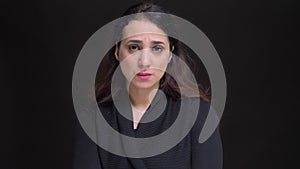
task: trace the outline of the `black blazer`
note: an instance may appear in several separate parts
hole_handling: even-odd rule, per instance
[[[101,148],[90,139],[78,123],[75,132],[75,142],[73,164],[73,169],[163,169],[221,169],[223,155],[220,135],[218,129],[213,134],[206,142],[202,143],[198,142],[199,135],[207,116],[210,105],[207,103],[198,99],[200,102],[199,112],[195,123],[193,127],[187,135],[175,146],[169,150],[161,154],[152,157],[144,158],[134,158],[122,157],[111,153]],[[171,126],[176,119],[178,114],[181,101],[172,99],[170,96],[167,96],[167,104],[164,112],[159,117],[152,121],[147,123],[140,123],[135,131],[133,128],[133,123],[117,111],[115,104],[113,104],[119,101],[116,98],[115,102],[108,102],[99,105],[102,114],[110,125],[113,128],[119,132],[128,136],[142,138],[154,136],[163,132]],[[160,97],[156,95],[149,109],[144,114],[142,118],[147,117],[147,113],[151,113],[151,107],[155,107],[155,104],[161,103]],[[118,97],[124,102],[123,94]],[[128,99],[124,105],[130,106]]]

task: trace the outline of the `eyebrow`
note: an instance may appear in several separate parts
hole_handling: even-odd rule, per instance
[[[160,41],[153,41],[150,43],[155,44],[161,44],[165,45],[165,43]]]
[[[129,40],[127,43],[131,42],[136,43],[138,43],[142,44],[144,42],[140,40]],[[161,44],[165,45],[165,43],[161,41],[151,41],[152,44]]]

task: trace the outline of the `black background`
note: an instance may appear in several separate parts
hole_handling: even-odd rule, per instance
[[[299,100],[297,86],[297,78],[299,37],[296,12],[300,9],[296,5],[296,1],[222,0],[202,0],[198,2],[187,0],[159,1],[158,2],[176,15],[188,20],[200,28],[212,42],[218,52],[223,63],[227,79],[228,91],[226,106],[221,123],[221,130],[223,139],[224,161],[224,169],[261,169],[270,168],[274,169],[297,168],[296,163],[299,158],[296,137],[299,133],[297,124],[298,110],[296,106]],[[1,77],[0,88],[0,109],[1,113],[0,122],[0,149],[1,153],[0,164],[0,169],[33,169],[37,168],[48,169],[71,168],[72,146],[72,129],[77,120],[72,101],[72,74],[76,59],[83,45],[93,33],[109,22],[117,18],[131,5],[138,1],[80,1],[62,0],[36,1],[20,1],[0,2],[1,39],[0,44],[0,73]]]

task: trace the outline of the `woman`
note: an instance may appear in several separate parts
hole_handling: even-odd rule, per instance
[[[190,66],[193,64],[193,60],[181,42],[169,36],[176,34],[175,30],[165,21],[172,18],[167,18],[161,15],[149,14],[144,12],[157,12],[168,13],[161,7],[152,3],[142,3],[131,7],[125,12],[123,16],[135,14],[117,27],[116,33],[121,32],[119,39],[114,47],[110,49],[100,65],[96,82],[96,94],[100,109],[103,115],[112,128],[121,133],[128,136],[138,138],[148,138],[165,132],[174,122],[179,114],[180,106],[186,104],[191,105],[185,108],[187,114],[194,103],[201,102],[197,118],[194,124],[185,137],[170,149],[157,155],[138,158],[126,157],[120,156],[103,149],[91,141],[80,128],[77,132],[77,140],[75,149],[74,168],[79,168],[86,169],[90,168],[115,169],[156,169],[160,168],[173,169],[217,169],[222,168],[222,153],[221,140],[217,130],[205,143],[199,144],[198,138],[209,109],[209,100],[207,94],[200,85],[194,82],[189,74],[189,70],[180,64],[180,59]],[[168,72],[172,72],[177,78],[172,77]],[[190,124],[182,123],[182,128]],[[158,144],[166,144],[164,141]]]

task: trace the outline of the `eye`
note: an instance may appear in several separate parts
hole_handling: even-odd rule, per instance
[[[152,48],[152,51],[156,53],[161,53],[163,51],[163,47],[159,46],[156,46]]]
[[[137,45],[130,45],[129,44],[128,49],[130,52],[134,52],[140,50],[139,46]]]

